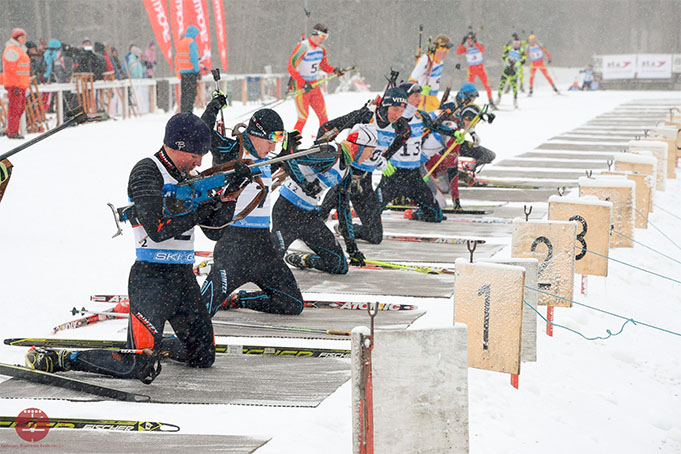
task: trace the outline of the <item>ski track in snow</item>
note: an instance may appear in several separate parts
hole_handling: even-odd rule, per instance
[[[0,232],[4,255],[0,262],[2,317],[0,325],[1,338],[49,335],[53,326],[70,319],[69,309],[84,306],[93,293],[126,293],[129,268],[134,259],[133,237],[127,225],[123,237],[111,239],[115,227],[106,201],[121,207],[127,200],[125,190],[130,169],[139,160],[155,152],[161,144],[165,123],[171,114],[158,114],[125,121],[113,121],[68,129],[12,157],[15,171],[0,208]],[[522,363],[519,390],[511,388],[509,375],[469,368],[470,435],[471,453],[573,453],[577,452],[676,453],[681,451],[681,337],[628,323],[621,335],[605,340],[589,341],[558,327],[552,337],[545,336],[545,323],[538,318],[538,363]],[[39,407],[49,415],[162,421],[180,425],[183,433],[253,435],[273,438],[257,453],[351,453],[352,430],[349,381],[315,409],[269,408],[220,405],[173,405],[108,402],[82,403],[24,399],[0,399],[0,415],[16,415],[26,407]],[[539,87],[532,98],[520,97],[520,111],[499,111],[494,125],[480,124],[477,129],[483,145],[495,151],[499,160],[528,151],[551,138],[585,124],[588,120],[629,100],[679,97],[677,92],[569,92],[564,96],[554,96],[547,87]],[[611,262],[608,279],[589,276],[587,297],[579,294],[579,277],[576,278],[575,300],[681,333],[681,285]],[[555,321],[592,337],[606,335],[606,328],[617,333],[624,321],[579,306],[555,309]],[[612,257],[681,280],[681,266],[638,245],[632,249],[611,250]],[[411,328],[446,326],[453,318],[453,305],[426,299],[418,306],[429,310]],[[364,92],[326,96],[329,119],[361,107],[370,96]],[[110,321],[90,327],[67,331],[63,337],[124,337],[126,321]],[[681,252],[654,229],[637,230],[634,239],[681,260]],[[667,191],[657,194],[654,203],[681,216],[681,179],[667,181]],[[681,222],[661,210],[655,210],[650,221],[678,242]],[[23,364],[24,349],[0,346],[0,361]],[[295,121],[295,108],[291,100],[277,109],[290,129]],[[307,145],[317,128],[316,116],[311,114],[303,134]],[[254,106],[226,109],[226,124],[234,124],[233,116]],[[197,249],[212,249],[212,243],[198,233]],[[0,150],[8,150],[18,143],[0,137]],[[508,109],[512,98],[505,95],[503,105]]]

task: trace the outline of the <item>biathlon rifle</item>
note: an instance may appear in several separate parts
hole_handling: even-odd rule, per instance
[[[423,24],[419,24],[419,32],[417,54],[416,53],[415,61],[419,60],[422,54],[422,44],[423,28],[424,28]]]
[[[201,204],[213,200],[214,192],[224,187],[230,183],[229,177],[234,174],[233,161],[207,169],[198,175],[178,183],[174,199],[184,204],[184,210],[178,213],[167,213],[171,215],[184,215],[194,210]],[[290,154],[254,163],[249,163],[248,167],[254,171],[252,175],[256,176],[260,174],[259,167],[273,164],[294,159],[316,153],[320,151],[320,146],[313,147]],[[114,215],[118,231],[114,237],[122,233],[119,223],[129,221],[133,216],[134,203],[116,209],[113,204],[107,203]]]
[[[329,142],[335,139],[341,131],[349,127],[353,124],[357,117],[361,113],[362,109],[359,109],[356,114],[349,118],[344,125],[339,128],[332,128],[321,136],[316,139],[314,143],[315,145]],[[388,82],[385,90],[382,96],[376,100],[368,100],[363,107],[367,107],[373,102],[376,106],[376,110],[380,108],[387,92],[391,88],[396,86],[399,73],[391,68],[391,72],[390,77],[385,77]]]
[[[1,155],[0,156],[0,161],[4,160],[17,153],[43,140],[52,135],[69,127],[74,124],[80,124],[87,121],[88,118],[82,107],[80,105],[66,115],[69,119],[61,125],[34,138],[16,147]]]
[[[214,80],[216,84],[216,89],[213,93],[213,97],[221,94],[224,96],[220,89],[219,82],[221,78],[220,69],[216,68],[211,71]],[[216,126],[219,134],[224,137],[225,135],[225,127],[223,110],[224,109],[220,108],[220,121],[217,122]]]

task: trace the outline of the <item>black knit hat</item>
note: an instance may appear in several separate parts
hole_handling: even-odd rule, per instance
[[[280,131],[284,131],[284,125],[282,120],[278,113],[271,109],[260,109],[251,118],[245,132],[250,135],[268,140],[271,133]]]
[[[164,144],[169,148],[192,154],[203,155],[209,152],[211,132],[208,126],[197,116],[188,112],[175,114],[166,125]]]

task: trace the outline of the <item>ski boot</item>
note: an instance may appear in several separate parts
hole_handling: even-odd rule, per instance
[[[514,108],[517,109],[519,108],[518,103],[518,102],[517,98],[514,98],[513,103]]]
[[[489,101],[489,105],[490,109],[494,110],[494,111],[498,110],[497,106],[496,105],[491,98]]]
[[[35,346],[30,348],[26,354],[25,363],[27,367],[36,370],[52,373],[66,371],[70,370],[70,359],[68,358],[69,352],[66,350],[54,350]]]
[[[529,88],[528,97],[532,97],[533,93],[533,87],[531,87]]]
[[[525,93],[525,90],[523,85],[521,85],[520,84],[519,89],[521,93]]]
[[[227,298],[225,300],[219,309],[223,310],[236,309],[244,308],[245,306],[241,298],[247,293],[244,289],[234,293]]]
[[[552,85],[552,87],[555,93],[557,94],[561,94],[555,85]]]
[[[312,254],[308,253],[289,253],[284,258],[285,262],[290,265],[303,270],[308,269],[312,267],[310,260]]]

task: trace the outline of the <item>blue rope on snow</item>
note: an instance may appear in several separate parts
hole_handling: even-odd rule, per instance
[[[577,246],[574,247],[576,248],[593,254],[625,265],[647,273],[652,274],[657,276],[671,281],[677,283],[681,284],[681,281],[674,279],[670,277],[659,274],[649,270],[644,269],[628,263],[613,258],[609,256],[603,255],[599,253]]]
[[[622,333],[626,324],[630,323],[630,322],[636,325],[636,323],[633,319],[629,319],[625,321],[620,329],[617,333],[612,333],[610,329],[606,329],[607,337],[598,336],[594,337],[588,337],[578,331],[563,325],[560,325],[550,321],[546,318],[534,307],[525,300],[523,298],[523,302],[533,309],[543,320],[552,325],[557,327],[562,328],[577,334],[585,339],[590,341],[601,340],[605,340],[611,337],[616,336]]]
[[[662,235],[679,249],[681,249],[681,246],[680,246],[675,242],[667,235],[660,229],[653,224],[652,222],[648,221],[648,224],[658,231]],[[647,220],[647,219],[638,209],[637,211],[634,207],[634,210],[638,215]]]
[[[613,232],[632,242],[640,245],[662,256],[681,264],[681,261],[672,257],[668,256],[653,248],[635,240],[632,238],[630,238],[623,234],[615,230],[613,230]]]
[[[664,211],[673,217],[679,220],[681,220],[681,217],[678,216],[667,210],[656,204],[653,204],[653,206],[662,210],[663,211]]]
[[[665,332],[671,334],[676,335],[681,337],[681,333],[669,330],[653,325],[639,321],[634,320],[633,318],[627,317],[617,314],[582,303],[559,296],[533,287],[525,286],[527,289],[548,295],[556,298],[562,300],[600,312],[628,321],[630,321],[636,325],[642,325]]]

